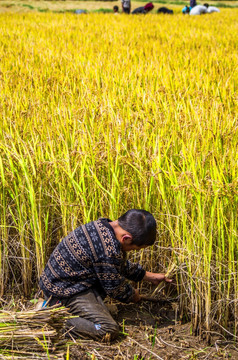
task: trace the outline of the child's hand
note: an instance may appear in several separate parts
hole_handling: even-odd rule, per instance
[[[135,293],[131,301],[134,303],[139,303],[137,302],[141,301],[141,297],[139,293],[139,290],[135,289]]]
[[[164,275],[166,274],[160,273],[156,273],[146,272],[145,276],[144,276],[143,280],[148,281],[154,284],[155,285],[157,285],[163,281],[170,283],[173,281]]]

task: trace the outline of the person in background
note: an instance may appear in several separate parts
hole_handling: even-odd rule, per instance
[[[157,11],[157,13],[168,14],[173,14],[173,10],[171,10],[165,7],[160,7]]]
[[[131,1],[129,0],[121,0],[122,2],[122,12],[126,14],[130,14],[131,6]]]
[[[189,14],[192,15],[200,15],[205,14],[209,11],[207,11],[207,7],[202,5],[197,5],[191,9]]]
[[[154,8],[154,5],[150,2],[149,4],[148,2],[145,6],[139,7],[133,10],[132,14],[146,14]]]
[[[144,6],[144,8],[146,12],[147,13],[152,10],[153,10],[154,6],[152,2],[148,3]]]
[[[190,7],[186,5],[182,10],[182,13],[185,14],[189,14],[190,10]]]
[[[140,301],[141,297],[138,290],[125,280],[137,282],[144,280],[156,285],[164,281],[169,283],[173,280],[166,278],[165,274],[148,272],[139,264],[128,261],[126,255],[129,251],[143,249],[154,244],[156,237],[156,222],[152,214],[145,210],[131,209],[114,221],[106,218],[101,218],[81,226],[69,233],[55,248],[48,261],[40,279],[40,286],[49,305],[50,306],[60,303],[68,308],[70,313],[76,315],[66,321],[66,335],[75,338],[84,336],[98,340],[104,338],[108,340],[116,338],[119,333],[119,327],[102,300],[107,296],[123,303],[136,303]]]
[[[204,5],[207,9],[207,13],[220,12],[220,10],[216,7],[212,6],[208,6],[210,5],[206,3]]]
[[[87,14],[87,11],[82,9],[76,9],[75,12],[77,15],[86,14]]]
[[[116,4],[113,8],[113,11],[115,15],[119,14],[119,8]]]

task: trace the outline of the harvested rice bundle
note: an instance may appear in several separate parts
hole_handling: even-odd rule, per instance
[[[61,331],[67,318],[70,316],[65,307],[53,307],[37,311],[32,310],[16,312],[12,311],[0,311],[0,358],[6,358],[14,356],[14,358],[32,358],[34,352],[34,358],[37,358],[37,353],[40,352],[39,358],[44,359],[63,359],[63,355],[62,346],[65,342]]]

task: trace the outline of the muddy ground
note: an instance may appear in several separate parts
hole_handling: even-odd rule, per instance
[[[91,340],[78,339],[76,344],[72,342],[68,343],[66,339],[62,337],[60,342],[50,350],[50,357],[45,352],[44,356],[38,353],[36,354],[31,346],[27,347],[16,341],[12,351],[15,355],[17,349],[17,357],[10,356],[11,359],[24,359],[24,352],[27,359],[41,359],[98,360],[154,360],[158,359],[163,360],[212,360],[227,359],[238,360],[238,343],[226,338],[215,329],[211,334],[211,345],[206,342],[206,333],[204,332],[200,337],[192,335],[191,326],[190,322],[184,323],[180,323],[177,303],[173,301],[169,302],[165,299],[155,303],[148,301],[144,301],[139,304],[106,303],[113,316],[120,324],[121,332],[119,338],[115,341],[98,342]],[[33,305],[27,302],[24,304],[19,299],[19,304],[15,303],[15,307],[19,310],[30,310]],[[10,359],[4,356],[3,347],[0,351],[0,359]],[[5,300],[4,305],[11,310],[13,306],[11,302],[6,306],[7,302]],[[25,341],[30,344],[35,344],[34,338]]]
[[[190,360],[201,359],[205,360],[222,359],[227,359],[238,360],[238,345],[226,339],[221,335],[216,332],[212,333],[212,345],[208,345],[204,339],[191,335],[191,323],[180,324],[177,320],[176,304],[160,304],[145,301],[139,305],[131,304],[125,305],[119,304],[109,305],[112,309],[113,317],[118,321],[121,326],[121,334],[118,340],[111,343],[105,343],[88,340],[80,340],[77,346],[71,346],[70,360],[86,360],[90,359],[119,360],[153,360],[157,359],[170,360]]]

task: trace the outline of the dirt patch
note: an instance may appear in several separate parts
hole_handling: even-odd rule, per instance
[[[231,341],[227,341],[223,336],[215,333],[212,334],[212,345],[208,346],[204,340],[191,334],[191,323],[181,324],[177,321],[176,305],[172,304],[167,304],[163,305],[144,302],[141,306],[132,304],[126,305],[118,304],[114,306],[113,317],[117,320],[121,327],[121,334],[118,340],[110,344],[86,340],[79,340],[77,345],[71,347],[71,360],[103,359],[108,360],[124,360],[128,359],[139,360],[153,360],[157,359],[170,360],[192,360],[201,359],[205,360],[222,359],[227,359],[238,360],[238,346]]]

